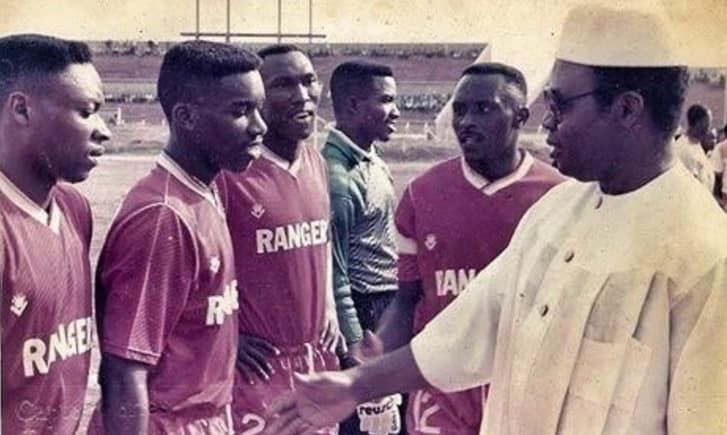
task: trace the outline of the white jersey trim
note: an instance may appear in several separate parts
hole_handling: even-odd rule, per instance
[[[261,156],[290,174],[294,177],[297,177],[301,167],[302,153],[303,152],[302,147],[307,146],[304,144],[300,144],[299,147],[298,154],[293,162],[289,162],[278,155],[263,144],[261,148],[262,150]]]
[[[479,174],[467,164],[464,158],[460,159],[462,170],[465,178],[472,186],[481,191],[486,195],[490,196],[514,184],[523,178],[530,170],[534,163],[534,158],[527,152],[521,150],[522,157],[521,161],[515,171],[497,180],[491,181]]]
[[[416,240],[407,237],[400,233],[398,229],[395,229],[395,239],[397,251],[399,254],[408,255],[417,255],[418,251]]]
[[[47,227],[55,234],[60,234],[60,225],[62,216],[62,212],[58,206],[54,198],[51,198],[50,206],[48,211],[45,210],[30,199],[11,181],[0,171],[0,192],[7,196],[9,200],[35,220]]]
[[[221,201],[217,193],[212,187],[208,186],[188,173],[171,158],[166,152],[162,152],[157,159],[157,164],[164,169],[171,175],[191,190],[204,198],[208,201],[219,211],[224,214],[224,211],[222,210]]]

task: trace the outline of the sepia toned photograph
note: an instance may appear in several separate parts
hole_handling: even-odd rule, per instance
[[[727,434],[727,3],[720,0],[91,0],[0,0],[0,435],[311,435],[439,435]]]

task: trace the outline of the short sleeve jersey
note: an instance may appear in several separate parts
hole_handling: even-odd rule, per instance
[[[174,413],[178,416],[212,414],[231,403],[237,336],[237,295],[232,248],[224,214],[216,195],[208,188],[187,174],[167,154],[161,154],[156,167],[130,190],[112,224],[100,257],[97,273],[97,301],[99,333],[102,352],[153,366],[147,378],[151,413]]]
[[[400,281],[422,280],[423,298],[417,307],[414,333],[418,332],[459,294],[476,274],[504,250],[524,212],[552,187],[564,178],[553,168],[525,153],[517,171],[491,184],[468,167],[461,158],[452,159],[435,166],[408,186],[399,204],[395,220],[398,238]]]
[[[292,346],[316,341],[322,327],[327,291],[331,291],[328,261],[330,210],[325,162],[317,151],[309,145],[302,145],[297,159],[287,168],[288,163],[267,150],[245,172],[238,174],[223,172],[218,179],[234,246],[238,282],[240,286],[240,331],[267,339],[277,344]]]
[[[74,433],[80,421],[88,381],[93,328],[92,321],[92,298],[89,250],[92,228],[91,212],[87,200],[68,184],[58,184],[51,191],[51,204],[48,212],[35,205],[0,173],[0,232],[3,262],[0,266],[2,293],[1,319],[2,341],[2,434],[41,434]]]
[[[398,205],[395,222],[397,230],[399,257],[399,281],[421,281],[423,293],[415,311],[414,333],[421,331],[427,323],[456,298],[479,272],[506,248],[522,216],[539,198],[564,179],[555,169],[533,158],[530,154],[523,152],[523,159],[515,172],[491,183],[476,173],[459,157],[437,165],[410,183]],[[445,395],[431,391],[440,412],[450,413],[449,422],[460,421],[465,427],[478,427],[482,412],[482,390],[476,389]],[[418,424],[426,425],[424,411],[413,419]]]

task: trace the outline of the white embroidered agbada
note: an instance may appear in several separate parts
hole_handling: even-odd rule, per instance
[[[480,434],[575,434],[727,434],[727,218],[700,184],[682,165],[676,165],[636,191],[616,196],[603,194],[596,183],[568,182],[551,190],[524,216],[507,250],[478,276],[462,294],[411,342],[418,368],[430,383],[446,392],[492,383]]]

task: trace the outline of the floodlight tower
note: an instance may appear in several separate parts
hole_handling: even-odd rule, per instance
[[[313,23],[313,0],[309,0],[309,49],[311,45],[312,47]]]
[[[307,38],[310,46],[314,39],[325,39],[327,35],[323,34],[313,33],[313,0],[308,0],[309,14],[309,26],[307,33],[283,33],[282,24],[282,0],[277,0],[277,32],[242,32],[231,32],[231,0],[226,0],[226,28],[224,32],[203,32],[200,28],[200,22],[201,0],[195,0],[195,32],[180,32],[181,36],[193,37],[198,40],[202,37],[225,38],[225,42],[230,43],[233,37],[258,38],[276,38],[279,44],[282,42],[283,37],[290,38]]]
[[[196,21],[195,19],[196,26],[195,35],[195,39],[198,40],[200,39],[200,0],[196,0]]]
[[[226,13],[226,31],[225,42],[228,43],[230,42],[231,16],[231,5],[230,7],[231,0],[226,0],[226,4],[227,8]]]

